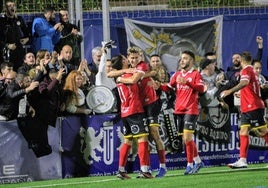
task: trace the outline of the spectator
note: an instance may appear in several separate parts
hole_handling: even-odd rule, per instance
[[[55,126],[56,120],[57,117],[60,116],[60,111],[62,94],[62,90],[63,86],[61,85],[62,83],[62,79],[66,69],[62,68],[60,70],[50,69],[47,76],[40,83],[39,87],[39,91],[41,95],[41,101],[42,101],[39,108],[41,107],[40,112],[40,117],[39,119],[45,121],[47,126],[48,125]]]
[[[0,76],[0,80],[6,79],[5,78],[6,74],[9,72],[13,71],[13,64],[9,62],[3,62],[2,64],[1,62],[0,69],[1,69]]]
[[[19,113],[17,119],[18,126],[21,132],[26,140],[28,144],[29,149],[32,149],[37,157],[40,157],[51,153],[52,151],[50,145],[48,148],[45,144],[41,144],[42,137],[43,133],[40,126],[40,121],[39,117],[36,116],[36,112],[40,109],[41,109],[39,105],[40,95],[38,89],[38,87],[37,87],[33,89],[33,90],[22,97],[19,102]],[[31,83],[33,79],[31,79],[29,75],[24,75],[24,80],[23,82],[25,87],[30,86]]]
[[[240,90],[241,106],[240,104],[241,117],[240,132],[239,130],[240,140],[240,159],[236,162],[227,165],[231,168],[247,168],[247,157],[249,145],[249,131],[252,130],[256,132],[260,136],[264,137],[267,144],[268,142],[268,130],[266,122],[264,120],[264,110],[265,106],[261,98],[260,93],[260,86],[255,74],[252,65],[251,67],[252,57],[249,52],[243,52],[240,57],[241,57],[241,65],[242,69],[240,74],[241,78],[239,83],[233,87],[227,90],[225,90],[221,93],[221,97],[225,97]]]
[[[253,60],[252,64],[254,71],[256,74],[257,75],[260,86],[261,92],[261,96],[263,101],[264,101],[266,108],[265,114],[265,118],[268,119],[268,83],[266,78],[263,74],[262,76],[262,64],[261,62],[257,60]]]
[[[47,76],[45,76],[43,80],[40,80],[39,88],[34,92],[29,93],[27,96],[28,101],[30,105],[34,110],[35,114],[33,117],[28,117],[26,124],[27,127],[24,127],[24,131],[29,133],[28,141],[31,147],[35,153],[37,157],[41,157],[50,154],[52,151],[51,147],[49,144],[47,132],[49,125],[55,127],[56,125],[56,119],[61,115],[60,111],[61,105],[62,91],[61,80],[64,73],[64,69],[63,68],[58,71],[54,69],[50,69]]]
[[[39,65],[41,60],[44,59],[47,61],[45,62],[51,62],[52,60],[51,61],[52,57],[50,56],[52,56],[49,52],[49,51],[45,49],[40,49],[42,50],[37,51],[36,56],[36,65]]]
[[[152,56],[151,54],[150,60],[150,64],[149,62],[151,70],[158,72],[156,73],[161,73],[158,71],[162,71],[162,74],[165,74],[161,76],[162,78],[160,79],[164,79],[167,82],[168,81],[170,77],[168,72],[162,63],[160,56],[157,54],[153,54]],[[159,76],[161,75],[158,75],[158,78],[160,78]]]
[[[7,0],[5,4],[6,13],[4,15],[1,19],[0,21],[2,26],[1,29],[0,33],[1,37],[1,46],[5,48],[4,51],[4,58],[5,60],[13,63],[13,67],[14,71],[17,71],[18,67],[20,67],[23,63],[23,59],[25,55],[26,51],[24,46],[29,40],[29,35],[27,27],[22,17],[17,15],[16,12],[16,6],[13,0]],[[1,49],[2,53],[3,49]]]
[[[224,77],[226,81],[222,83],[219,87],[219,88],[215,94],[215,95],[222,103],[226,103],[226,105],[228,105],[230,112],[231,113],[238,113],[238,109],[237,108],[234,104],[234,95],[229,95],[224,98],[224,102],[220,96],[220,93],[224,90],[231,88],[238,84],[240,79],[241,61],[241,59],[240,54],[236,53],[234,55],[233,53],[232,60],[233,65],[232,67],[228,67]]]
[[[95,85],[96,79],[95,77],[99,69],[99,66],[102,54],[102,48],[99,46],[98,46],[92,49],[92,62],[89,63],[89,68],[92,74],[91,75],[90,80],[93,85]]]
[[[157,95],[158,95],[161,102],[161,109],[159,114],[158,119],[160,126],[159,130],[160,129],[165,127],[166,131],[162,130],[162,132],[166,132],[168,134],[166,134],[169,139],[169,145],[168,150],[172,152],[182,152],[183,148],[182,144],[182,135],[178,135],[176,130],[174,130],[171,126],[172,123],[169,124],[166,122],[171,121],[169,122],[174,122],[173,110],[174,108],[175,93],[174,91],[166,92],[162,91],[159,87],[160,83],[165,83],[169,82],[170,77],[169,74],[164,66],[162,66],[162,63],[155,67],[151,65],[153,71],[150,72],[155,72],[155,75],[151,75],[154,80],[155,86],[154,85]],[[150,65],[152,61],[161,62],[161,60],[156,60],[158,59],[158,55],[153,55],[154,60],[150,61]],[[178,143],[177,145],[171,144],[175,142]],[[180,142],[177,141],[180,140]]]
[[[64,94],[66,98],[65,102],[65,108],[67,113],[70,114],[83,114],[87,115],[91,113],[93,111],[87,108],[86,109],[85,99],[85,95],[81,89],[83,82],[83,78],[82,73],[76,70],[74,70],[70,72],[66,78],[64,88]]]
[[[79,28],[75,25],[69,22],[69,15],[68,10],[64,9],[61,9],[59,13],[60,21],[60,22],[64,27],[61,33],[61,37],[59,42],[56,44],[55,49],[59,54],[60,52],[63,47],[63,46],[67,45],[71,46],[73,53],[72,60],[74,63],[74,65],[78,66],[81,60],[80,43],[82,42],[83,38],[79,31]]]
[[[190,51],[183,51],[181,57],[180,66],[180,70],[174,73],[170,80],[169,84],[163,84],[159,87],[165,91],[175,88],[176,92],[176,97],[174,113],[177,126],[177,130],[183,131],[183,139],[186,146],[187,167],[184,173],[185,175],[197,173],[204,165],[199,156],[197,148],[195,143],[193,139],[193,135],[196,128],[196,123],[199,115],[198,100],[198,95],[205,92],[205,87],[200,74],[194,67],[195,55]]]
[[[32,27],[32,34],[33,38],[32,45],[34,51],[36,54],[39,50],[44,49],[48,50],[51,53],[54,49],[54,45],[59,42],[61,34],[63,27],[61,23],[57,23],[53,25],[55,21],[55,15],[56,13],[53,7],[47,7],[44,11],[44,13],[42,17],[38,17],[34,19]]]
[[[148,128],[146,124],[146,118],[144,112],[142,101],[140,100],[138,83],[127,85],[122,83],[118,83],[117,86],[120,98],[121,98],[121,115],[125,131],[124,131],[124,145],[120,148],[119,159],[119,170],[117,177],[121,179],[127,179],[131,178],[127,174],[125,167],[127,162],[127,158],[129,153],[132,146],[133,138],[138,138],[138,150],[140,162],[141,175],[137,177],[152,178],[152,176],[148,169],[149,165],[149,153],[148,146],[149,148],[148,139]],[[117,70],[128,69],[128,61],[123,55],[119,55],[112,58],[112,68]],[[127,77],[131,77],[133,75],[129,73],[121,75],[121,78]]]
[[[255,59],[259,61],[261,61],[263,52],[263,38],[260,36],[256,36],[256,41],[258,48],[257,54]]]
[[[35,67],[36,65],[35,57],[33,53],[30,52],[26,54],[24,58],[24,64],[18,68],[18,73],[21,74],[28,74],[29,70]]]
[[[64,47],[62,48],[57,60],[53,65],[54,68],[59,69],[59,67],[65,67],[66,69],[66,74],[67,74],[73,70],[77,70],[79,66],[79,63],[77,66],[75,63],[72,59],[73,52],[71,46],[67,45],[64,45],[66,46],[62,46]],[[51,63],[50,66],[52,65]]]
[[[111,64],[111,60],[107,58],[106,50],[103,46],[102,50],[102,54],[99,66],[99,70],[97,74],[96,75],[96,81],[95,85],[102,85],[107,87],[111,90],[113,90],[116,86],[116,84],[113,78],[108,78],[107,75],[112,69]]]
[[[78,71],[81,72],[81,73],[83,77],[83,83],[81,89],[85,92],[83,93],[88,93],[89,90],[92,85],[92,83],[90,81],[91,72],[88,67],[88,63],[87,63],[86,59],[85,59],[81,61],[79,67],[78,66]]]
[[[25,75],[21,74],[16,75],[18,74],[16,72],[12,71],[7,74],[5,80],[6,85],[7,83],[6,89],[6,93],[3,97],[0,104],[0,114],[2,117],[2,119],[8,120],[12,120],[17,118],[19,112],[18,108],[20,99],[27,93],[31,91],[38,86],[39,82],[32,82],[29,86],[25,87],[24,83],[24,79]]]
[[[149,62],[151,69],[156,69],[161,66],[163,66],[160,56],[158,54],[154,54],[150,56],[150,62]]]
[[[223,108],[228,108],[228,106],[226,103],[220,102],[219,102],[217,97],[215,97],[215,94],[218,89],[219,86],[222,81],[223,77],[224,79],[223,73],[216,69],[216,67],[215,63],[216,59],[211,59],[203,58],[200,63],[201,75],[204,82],[207,88],[207,89],[206,93],[200,96],[200,102],[201,106],[205,108],[208,107],[216,107],[220,104],[221,104]]]
[[[217,74],[225,72],[220,68],[218,67],[217,56],[215,52],[207,52],[204,56],[204,58],[208,59],[213,61],[215,66],[215,71]],[[223,74],[220,75],[225,76]],[[220,78],[223,79],[225,78]]]
[[[229,89],[233,87],[239,83],[240,78],[241,62],[241,58],[239,53],[235,53],[232,57],[232,66],[227,68],[227,70],[225,74],[225,78],[226,82],[223,82],[223,83],[219,88],[215,95],[221,100],[220,93],[224,90]],[[235,113],[239,112],[239,109],[234,104],[234,95],[227,95],[222,102],[226,102],[229,107],[231,113]],[[263,40],[261,36],[257,36],[256,39],[258,50],[256,60],[258,60],[260,61],[262,57],[263,45]]]

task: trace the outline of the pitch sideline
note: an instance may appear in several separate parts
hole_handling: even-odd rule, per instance
[[[88,184],[104,182],[115,181],[123,181],[116,178],[109,178],[111,179],[97,180],[91,181],[93,180],[85,181],[79,181],[68,183],[60,183],[45,185],[41,185],[31,186],[19,187],[22,188],[38,188],[45,187],[62,186],[75,185]],[[219,173],[217,174],[229,172],[232,173],[246,171],[258,171],[267,169],[268,171],[268,166],[264,167],[249,168],[235,169],[217,170],[212,171],[202,172],[195,174],[192,175],[205,175]],[[173,174],[167,174],[166,177],[182,176],[186,176],[182,173],[182,174],[175,173]]]

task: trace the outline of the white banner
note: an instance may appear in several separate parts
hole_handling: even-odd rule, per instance
[[[62,178],[62,174],[61,155],[59,150],[60,144],[60,124],[59,118],[55,127],[49,127],[48,134],[49,142],[52,148],[52,154],[38,158],[37,158],[31,149],[29,149],[28,145],[25,139],[18,128],[16,120],[12,121],[4,122],[6,121],[0,121],[0,184],[13,183],[33,181],[37,180],[58,179]]]
[[[222,67],[222,30],[223,16],[217,16],[205,20],[181,23],[177,23],[167,24],[145,22],[128,19],[124,19],[125,27],[126,29],[128,46],[137,46],[141,48],[144,52],[147,62],[152,54],[156,54],[160,55],[163,63],[169,72],[175,72],[177,68],[179,58],[181,54],[184,50],[190,50],[194,52],[196,56],[196,62],[198,63],[204,55],[206,53],[212,51],[217,53],[217,57],[218,67]]]

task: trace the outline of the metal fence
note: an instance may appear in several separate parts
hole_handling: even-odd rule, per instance
[[[103,14],[102,9],[102,2],[109,2],[109,10],[112,16],[119,19],[123,17],[134,18],[141,18],[145,16],[156,18],[183,16],[186,17],[207,16],[224,15],[268,15],[268,0],[112,0],[108,1],[104,0],[83,0],[82,3],[83,12],[89,14],[84,14],[84,21],[88,20],[101,19]],[[61,8],[68,8],[68,0],[14,0],[17,6],[17,13],[26,15],[25,18],[31,20],[34,14],[42,13],[44,8],[47,6],[53,6],[57,11]]]
[[[147,9],[153,10],[154,9],[197,9],[195,8],[202,9],[212,8],[235,7],[253,7],[268,6],[268,0],[110,0],[109,3],[111,10],[115,10],[121,7],[126,11],[135,7],[140,10]],[[68,0],[14,0],[17,6],[18,12],[23,13],[43,12],[44,7],[49,5],[54,6],[57,10],[63,7],[68,8]],[[82,0],[82,6],[84,11],[100,11],[102,7],[102,0]]]

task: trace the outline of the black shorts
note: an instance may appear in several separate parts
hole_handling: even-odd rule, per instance
[[[178,129],[180,134],[181,132],[182,134],[183,130],[188,130],[192,132],[194,132],[196,128],[196,124],[198,117],[198,115],[184,114],[174,114],[175,122],[177,127],[177,131]]]
[[[145,115],[144,113],[139,113],[123,118],[122,117],[123,127],[123,131],[122,131],[125,138],[140,137],[144,136],[149,135],[149,131]]]
[[[251,112],[241,113],[241,122],[240,126],[243,126],[248,125],[252,128],[254,128],[264,126],[266,125],[266,123],[264,119],[264,111],[266,110],[262,109],[256,109],[258,110],[249,111]]]
[[[154,102],[145,106],[144,107],[146,118],[147,116],[149,126],[151,125],[149,124],[154,125],[159,125],[158,118],[158,116],[160,112],[161,108],[161,104],[159,99]]]

